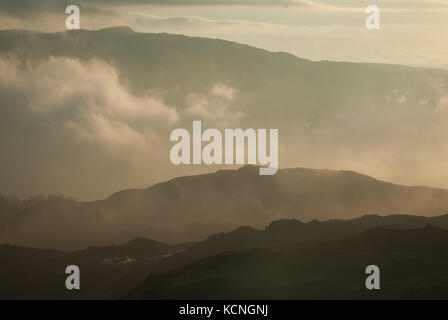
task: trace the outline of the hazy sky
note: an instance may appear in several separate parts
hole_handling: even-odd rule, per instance
[[[94,29],[115,25],[128,25],[139,32],[165,32],[217,38],[236,41],[275,51],[286,51],[305,58],[316,60],[356,61],[381,62],[434,67],[448,69],[448,0],[347,0],[341,1],[319,0],[137,0],[129,1],[79,0],[69,4],[78,4],[81,10],[81,28]],[[68,3],[56,0],[26,1],[3,0],[0,4],[0,29],[20,28],[45,31],[62,31],[65,27],[65,7]],[[381,8],[381,30],[369,31],[363,26],[366,18],[365,7],[373,4]]]

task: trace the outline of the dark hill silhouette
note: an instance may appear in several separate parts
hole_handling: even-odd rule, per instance
[[[297,220],[277,220],[268,225],[263,231],[248,227],[241,227],[227,233],[220,233],[212,235],[205,240],[191,245],[188,249],[178,255],[177,259],[183,262],[189,261],[207,256],[217,254],[226,251],[251,249],[256,248],[270,248],[279,247],[287,245],[308,243],[330,239],[335,239],[342,236],[353,234],[361,232],[364,228],[354,226],[347,222],[331,223],[314,221],[307,223],[303,223]]]
[[[336,221],[332,220],[323,222],[313,221],[306,223],[293,219],[289,220],[278,220],[271,223],[263,230],[258,230],[251,227],[240,227],[230,232],[213,234],[205,240],[193,244],[170,261],[170,267],[175,267],[197,259],[229,251],[252,249],[269,249],[278,248],[324,241],[362,233],[364,231],[377,228],[382,228],[402,230],[427,227],[431,225],[443,229],[448,229],[448,215],[433,217],[424,217],[405,215],[394,215],[392,216],[375,216],[374,222],[370,220],[370,216],[366,216],[350,220],[340,220]]]
[[[67,252],[56,250],[44,250],[8,245],[4,244],[0,245],[0,260],[4,262],[3,266],[0,270],[1,285],[0,290],[0,299],[94,299],[117,298],[121,297],[132,287],[141,283],[152,269],[152,264],[157,261],[162,260],[184,249],[189,245],[177,245],[173,246],[147,239],[136,239],[119,246],[93,247],[73,252]],[[70,291],[65,288],[65,267],[75,264],[81,269],[81,291]]]
[[[163,273],[150,275],[144,284],[134,289],[128,294],[127,298],[162,299],[311,299],[317,298],[336,299],[367,299],[390,298],[396,299],[417,298],[448,299],[448,230],[427,226],[419,229],[404,230],[377,228],[359,234],[342,237],[336,240],[305,244],[274,249],[257,249],[227,252],[195,261],[181,268]],[[381,290],[367,291],[364,285],[366,277],[364,273],[366,267],[372,264],[379,265],[381,272]]]
[[[91,256],[99,258],[106,257],[123,256],[136,257],[145,257],[149,255],[154,256],[164,254],[169,251],[175,251],[177,247],[176,245],[171,246],[160,242],[148,239],[142,238],[136,238],[120,246],[92,247],[87,248],[87,249],[74,252],[74,254],[78,253],[80,257],[81,256]]]
[[[211,235],[203,241],[195,243],[171,245],[148,239],[136,238],[122,245],[89,248],[71,252],[37,249],[8,245],[0,245],[0,259],[7,262],[0,272],[2,283],[0,290],[0,298],[62,298],[71,299],[102,298],[118,298],[124,296],[128,291],[144,282],[148,275],[173,270],[180,270],[189,264],[198,260],[223,254],[227,257],[232,252],[239,252],[238,257],[249,252],[276,252],[276,255],[294,256],[298,253],[317,257],[329,255],[343,259],[350,254],[356,255],[381,250],[383,254],[400,257],[394,251],[407,250],[405,255],[412,255],[425,262],[426,257],[422,252],[438,254],[445,251],[445,231],[434,226],[427,226],[423,220],[422,228],[416,230],[409,226],[409,221],[419,218],[412,216],[394,216],[395,228],[390,230],[389,217],[378,217],[372,230],[366,222],[361,226],[356,226],[351,222],[363,219],[322,222],[314,221],[306,223],[295,220],[283,220],[273,221],[263,231],[248,227],[240,227],[230,232]],[[82,290],[78,292],[69,291],[64,288],[65,267],[71,264],[79,265],[82,273]],[[446,216],[425,219],[435,221],[446,220]]]
[[[257,167],[246,166],[236,170],[220,170],[215,173],[178,178],[143,189],[126,190],[116,193],[104,200],[92,202],[78,202],[71,200],[55,199],[12,205],[6,201],[0,215],[2,220],[0,242],[17,242],[22,245],[76,249],[91,245],[102,246],[111,243],[124,242],[136,237],[147,237],[170,243],[196,241],[201,240],[214,233],[232,230],[242,225],[260,229],[274,220],[295,218],[303,221],[352,218],[371,213],[382,215],[399,214],[432,216],[446,213],[448,209],[448,191],[423,187],[408,187],[385,182],[354,172],[346,171],[319,170],[300,168],[279,170],[275,176],[259,176]],[[354,226],[373,225],[378,217],[368,216],[351,222]],[[411,226],[421,226],[432,221],[422,217],[409,217],[406,222]],[[402,216],[388,218],[389,224],[396,225],[395,219],[407,219]],[[448,218],[440,217],[438,222],[446,227]]]
[[[396,228],[416,228],[421,227],[427,225],[432,225],[437,226],[443,228],[448,228],[448,214],[432,217],[419,216],[407,215],[400,215],[396,214],[396,215],[381,216],[377,215],[365,215],[359,218],[349,220],[350,224],[360,227],[367,228],[371,228],[379,226],[386,226]],[[331,220],[328,222],[341,222],[344,220]]]

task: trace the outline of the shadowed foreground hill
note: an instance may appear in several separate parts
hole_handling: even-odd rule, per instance
[[[166,258],[186,248],[189,245],[179,245],[171,246],[152,240],[139,238],[128,242],[120,246],[90,247],[84,250],[69,252],[54,250],[46,250],[0,244],[0,260],[4,262],[0,272],[1,283],[0,288],[0,299],[94,299],[117,298],[124,295],[130,288],[139,284],[145,279],[153,263]],[[65,280],[67,276],[64,271],[68,265],[77,265],[81,271],[81,290],[70,291],[65,288]]]
[[[388,298],[400,299],[407,298],[417,298],[448,299],[448,231],[429,226],[423,228],[411,230],[372,229],[360,234],[344,237],[337,240],[316,243],[305,245],[289,246],[282,249],[255,249],[243,251],[227,252],[196,261],[182,268],[165,273],[150,275],[146,282],[129,293],[128,298],[161,299],[309,299],[319,298],[334,299],[361,298],[365,299]],[[368,291],[365,287],[365,268],[372,264],[379,265],[381,272],[381,290]]]
[[[201,240],[216,232],[229,231],[243,225],[262,229],[273,220],[295,218],[305,222],[315,219],[347,219],[370,213],[384,215],[398,213],[430,216],[443,214],[448,211],[448,191],[423,187],[407,187],[380,181],[370,177],[349,171],[316,170],[300,168],[279,170],[275,176],[259,176],[257,167],[247,166],[237,170],[222,170],[209,174],[178,178],[143,189],[121,191],[104,200],[85,203],[55,198],[51,200],[20,203],[3,202],[0,217],[0,242],[12,242],[27,246],[66,249],[76,249],[93,245],[106,245],[111,243],[124,242],[136,237],[145,237],[167,242],[184,242]],[[414,226],[421,225],[423,218],[415,218]],[[360,224],[368,218],[356,222]]]
[[[350,220],[327,221],[321,222],[315,220],[306,223],[296,220],[278,220],[271,223],[263,230],[255,229],[247,226],[238,228],[230,232],[217,233],[210,236],[203,241],[191,244],[188,248],[171,258],[164,260],[162,269],[167,267],[171,268],[175,268],[194,260],[218,254],[227,251],[236,251],[259,248],[270,249],[281,248],[287,246],[299,244],[307,244],[315,242],[320,242],[338,239],[345,236],[356,235],[373,228],[383,228],[401,230],[406,230],[420,228],[430,225],[439,228],[448,230],[448,215],[433,217],[427,217],[404,215],[380,216],[366,216]]]
[[[445,233],[438,231],[437,227],[448,229],[448,215],[431,218],[422,218],[414,216],[396,216],[378,217],[366,216],[355,220],[320,222],[314,221],[306,223],[295,220],[280,220],[272,222],[263,231],[247,227],[239,227],[231,232],[215,234],[200,242],[176,245],[168,245],[148,239],[138,238],[119,246],[94,247],[72,252],[37,249],[0,244],[0,260],[7,262],[0,270],[0,298],[39,299],[61,298],[68,299],[105,299],[122,297],[133,288],[143,283],[147,276],[152,282],[153,275],[171,270],[176,274],[187,268],[194,268],[198,260],[208,258],[204,261],[214,261],[214,256],[234,256],[237,251],[239,257],[250,252],[283,254],[292,259],[298,249],[315,252],[316,271],[323,270],[319,277],[325,276],[325,270],[319,267],[320,259],[330,252],[335,259],[345,259],[348,252],[365,250],[367,255],[376,250],[401,250],[400,246],[409,250],[425,251],[426,241],[420,242],[420,234],[414,239],[408,239],[404,230],[414,232],[415,221],[419,221],[420,226],[430,223],[435,231],[427,236],[430,240]],[[65,268],[73,263],[81,268],[81,291],[70,291],[65,289]],[[394,220],[394,230],[384,231],[384,236],[376,237],[374,231],[368,231],[371,225],[390,228],[390,220]],[[443,249],[444,241],[438,242],[429,243],[434,247],[427,251]],[[238,265],[231,262],[227,272],[237,272]],[[421,262],[425,262],[428,256],[419,254],[414,257]],[[289,267],[287,262],[278,262],[279,266]],[[391,254],[397,259],[401,259],[400,255]],[[272,273],[272,277],[284,277]],[[358,275],[360,270],[355,270],[354,274]],[[211,291],[211,298],[217,292]],[[328,251],[324,250],[329,242]],[[239,294],[245,294],[243,289]],[[240,272],[245,272],[243,267]],[[209,275],[209,270],[204,275]],[[371,223],[373,217],[375,222]]]

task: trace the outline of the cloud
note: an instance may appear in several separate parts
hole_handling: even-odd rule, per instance
[[[109,65],[95,60],[84,62],[75,59],[61,58],[50,58],[41,64],[29,63],[20,63],[12,58],[0,58],[0,93],[1,97],[0,110],[1,143],[3,147],[1,164],[2,174],[6,179],[2,179],[1,190],[8,190],[19,195],[24,194],[53,193],[57,190],[62,193],[84,198],[92,198],[102,197],[120,188],[124,185],[135,186],[135,179],[146,186],[145,177],[153,172],[155,163],[164,157],[156,151],[165,143],[168,130],[180,119],[176,109],[166,106],[158,97],[148,96],[137,97],[131,94],[120,81],[117,71]],[[85,182],[90,187],[85,187],[83,193],[81,186]],[[65,180],[74,179],[70,182]]]
[[[12,56],[0,56],[0,143],[2,150],[0,161],[0,193],[11,196],[27,197],[35,195],[64,194],[83,200],[97,200],[108,196],[116,191],[128,188],[145,187],[176,176],[214,171],[217,167],[207,166],[188,167],[172,165],[169,159],[169,133],[176,128],[191,129],[192,120],[203,120],[206,127],[232,127],[245,116],[238,110],[239,90],[226,82],[210,83],[207,91],[187,93],[184,99],[185,107],[166,105],[162,98],[150,93],[141,96],[133,94],[120,79],[119,71],[111,65],[99,60],[81,60],[63,57],[50,57],[42,61],[35,60],[27,61],[17,59]]]
[[[236,92],[235,88],[232,87],[225,84],[219,83],[215,83],[213,86],[211,91],[213,95],[223,97],[230,101],[234,99],[236,94]]]
[[[408,185],[423,185],[447,188],[446,179],[448,172],[446,164],[448,160],[448,143],[442,138],[448,135],[448,82],[428,78],[426,82],[430,89],[426,93],[406,92],[391,88],[381,105],[371,102],[366,98],[364,103],[354,108],[345,107],[340,109],[330,110],[313,123],[305,123],[294,128],[284,128],[280,131],[282,135],[282,145],[280,152],[283,166],[290,167],[298,160],[302,166],[309,167],[340,169],[348,169],[364,173],[380,179]]]
[[[126,1],[118,0],[78,0],[74,4],[78,5],[81,9],[85,8],[92,12],[103,12],[121,6],[151,5],[164,6],[233,6],[237,5],[268,6],[281,6],[288,5],[306,7],[314,4],[309,0],[130,0]],[[0,3],[0,14],[15,16],[32,15],[37,13],[54,12],[64,13],[66,6],[70,4],[59,0],[42,0],[38,1],[32,0],[24,0],[20,1],[12,0],[2,0]]]
[[[390,8],[401,9],[424,9],[443,8],[447,8],[448,6],[443,0],[376,0],[374,3],[370,0],[341,0],[337,1],[331,0],[314,0],[313,3],[340,7],[366,7],[373,4],[378,6],[381,8],[385,8],[390,9]]]
[[[202,32],[206,30],[217,33],[228,32],[233,32],[240,30],[246,32],[250,31],[259,32],[264,29],[275,30],[279,32],[286,30],[287,26],[282,24],[240,20],[236,19],[212,19],[196,16],[183,16],[161,17],[149,14],[122,13],[121,17],[125,20],[127,25],[131,25],[135,30],[144,32],[149,29],[153,32],[166,32],[179,33],[180,28],[185,32]]]
[[[186,99],[187,107],[183,116],[184,119],[189,119],[186,121],[200,120],[204,121],[208,127],[227,128],[231,128],[237,126],[247,115],[242,108],[238,105],[238,93],[237,89],[227,84],[221,83],[214,83],[208,92],[204,93],[189,93]]]
[[[62,114],[64,120],[69,119],[73,125],[73,119],[77,118],[76,125],[87,131],[94,130],[99,114],[109,123],[119,123],[138,131],[139,124],[151,125],[155,126],[161,122],[172,123],[178,121],[178,115],[175,109],[168,107],[154,97],[136,97],[129,93],[119,81],[118,73],[114,68],[97,60],[93,60],[83,63],[75,59],[50,57],[47,61],[37,66],[26,65],[24,70],[20,69],[18,64],[4,59],[0,63],[5,71],[2,75],[0,82],[3,86],[15,91],[24,92],[27,99],[28,110],[34,113],[49,116]]]

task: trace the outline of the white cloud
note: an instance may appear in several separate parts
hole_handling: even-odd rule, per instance
[[[235,90],[236,89],[232,87],[225,84],[219,83],[215,83],[213,86],[211,91],[214,95],[223,97],[230,101],[234,99],[236,94]]]
[[[209,126],[215,126],[221,128],[234,127],[237,123],[247,115],[239,107],[237,90],[233,87],[223,83],[214,83],[206,94],[194,93],[190,93],[187,97],[187,107],[185,115],[193,120],[205,120]]]
[[[114,141],[122,141],[125,136],[134,139],[142,134],[140,130],[144,127],[155,126],[160,123],[171,124],[178,120],[178,115],[176,110],[165,105],[159,99],[152,97],[138,97],[133,95],[121,84],[116,70],[103,62],[93,60],[83,63],[75,59],[50,57],[47,61],[36,66],[27,65],[24,69],[19,68],[18,63],[10,60],[1,59],[0,64],[5,71],[0,78],[0,84],[8,87],[12,90],[24,93],[29,102],[29,110],[35,113],[45,114],[50,117],[54,114],[67,114],[63,119],[67,124],[69,128],[75,128],[80,132]],[[111,135],[120,139],[110,139],[106,134]]]
[[[40,63],[20,63],[13,59],[2,57],[0,61],[0,130],[3,149],[1,164],[3,180],[0,184],[0,190],[6,190],[12,194],[25,195],[57,192],[89,199],[103,197],[124,187],[146,186],[162,176],[156,165],[164,161],[167,146],[166,139],[168,130],[179,121],[179,115],[175,109],[165,105],[159,98],[151,96],[135,97],[120,81],[116,69],[105,63],[94,60],[83,62],[75,59],[61,58],[52,58]],[[25,159],[34,159],[30,164]],[[81,187],[85,183],[90,187]]]

